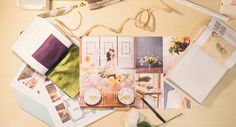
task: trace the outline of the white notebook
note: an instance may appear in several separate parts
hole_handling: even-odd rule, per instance
[[[200,103],[202,103],[214,87],[224,75],[228,69],[229,69],[235,64],[236,60],[236,32],[231,29],[218,20],[213,18],[210,22],[206,28],[197,39],[189,48],[186,52],[180,59],[173,67],[166,76],[166,80],[174,85],[180,89],[194,100]]]

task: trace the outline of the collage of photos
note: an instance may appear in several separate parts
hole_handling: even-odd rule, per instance
[[[80,103],[81,107],[105,108],[108,107],[128,107],[126,106],[141,108],[148,108],[142,101],[142,98],[146,100],[149,104],[155,108],[189,108],[189,106],[183,106],[175,107],[170,105],[179,105],[170,103],[177,103],[182,104],[182,101],[167,101],[169,93],[174,88],[165,91],[164,77],[174,62],[188,46],[190,41],[188,37],[179,38],[175,37],[142,37],[120,36],[91,36],[89,37],[83,37],[79,47],[81,47],[80,54],[81,54],[80,59]]]
[[[163,93],[161,89],[162,89],[162,85],[163,75],[162,76],[163,68],[163,38],[161,37],[135,37],[135,46],[136,66],[136,93],[138,100],[137,98],[136,104],[137,108],[147,108],[147,106],[143,103],[142,98],[146,100],[152,107],[156,108],[160,108],[162,105],[162,100],[161,98]]]

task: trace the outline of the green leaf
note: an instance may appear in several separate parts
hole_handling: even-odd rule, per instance
[[[137,125],[137,127],[151,127],[151,125],[147,122],[145,121],[141,121],[143,122],[138,122]]]

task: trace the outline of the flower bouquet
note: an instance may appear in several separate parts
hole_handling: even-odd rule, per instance
[[[112,88],[116,87],[116,86],[121,84],[126,85],[131,85],[132,83],[132,78],[130,74],[112,74],[114,75],[109,75],[106,77],[108,81],[109,86]]]
[[[145,63],[149,65],[148,68],[149,66],[149,73],[151,70],[151,66],[154,64],[158,63],[160,66],[161,63],[158,57],[150,56],[146,56],[142,58],[143,63]]]
[[[188,36],[184,36],[186,37],[179,37],[173,38],[173,41],[172,39],[171,44],[169,49],[169,53],[173,55],[175,53],[179,55],[179,53],[184,51],[188,46],[190,42],[190,37]]]
[[[151,56],[147,57],[149,56],[145,56],[143,59],[144,63],[152,65],[153,64],[158,63],[156,62],[160,63],[159,59],[157,57]]]
[[[164,123],[162,123],[158,125],[153,125],[146,119],[145,119],[144,115],[143,115],[136,109],[131,109],[129,112],[128,117],[125,124],[125,127],[157,127],[166,126],[164,125],[179,117],[183,115],[183,113],[181,113],[173,117],[168,120],[164,120],[164,118],[151,107],[150,104],[149,104],[144,100],[146,102],[145,104],[149,105],[150,110],[159,118],[157,119],[159,119]]]
[[[138,78],[138,82],[148,82],[152,79],[151,78],[150,76],[146,76],[144,77],[140,77]]]

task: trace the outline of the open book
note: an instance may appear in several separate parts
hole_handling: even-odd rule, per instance
[[[230,68],[235,64],[236,60],[236,32],[231,29],[218,20],[213,18],[209,23],[205,30],[201,34],[196,40],[189,48],[178,62],[173,66],[169,72],[166,77],[166,81],[171,83],[183,91],[196,101],[202,103],[213,88]]]
[[[31,67],[41,74],[45,75],[59,87],[68,95],[73,99],[79,92],[79,48],[73,44],[69,37],[61,30],[53,24],[42,18],[37,17],[23,32],[20,36],[17,41],[13,46],[12,49],[16,55],[20,58]]]

